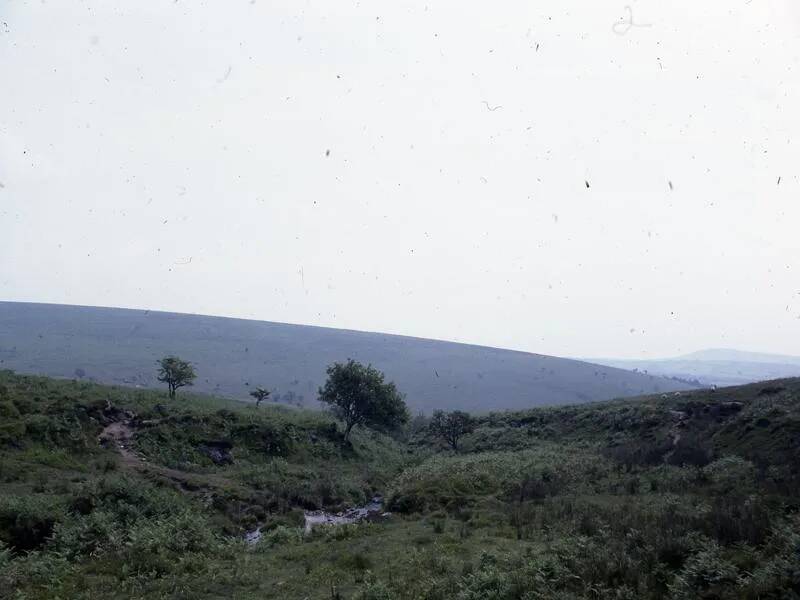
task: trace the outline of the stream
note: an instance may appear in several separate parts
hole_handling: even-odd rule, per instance
[[[369,519],[373,519],[390,515],[383,510],[383,497],[377,494],[367,503],[361,506],[355,507],[336,513],[321,510],[304,512],[304,532],[307,536],[316,525],[339,525],[356,523]],[[255,544],[259,542],[262,536],[261,525],[255,529],[245,534],[245,541],[249,544]]]

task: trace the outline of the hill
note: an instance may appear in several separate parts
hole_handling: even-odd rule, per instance
[[[456,453],[450,452],[421,419],[393,438],[358,427],[346,443],[341,426],[326,413],[263,407],[191,393],[171,402],[164,392],[0,373],[0,598],[30,599],[115,597],[120,599],[203,598],[354,600],[609,598],[646,600],[733,599],[755,600],[800,598],[800,468],[800,379],[782,380],[714,391],[706,390],[480,416]]]
[[[749,352],[726,349],[708,349],[673,358],[640,360],[622,359],[590,359],[595,363],[607,366],[635,371],[663,377],[674,377],[690,381],[695,381],[705,386],[715,385],[720,386],[740,385],[765,380],[800,376],[800,357]]]
[[[718,361],[752,363],[779,364],[800,366],[800,357],[787,355],[753,352],[730,349],[715,348],[711,349],[701,350],[677,357],[678,359],[687,360]]]
[[[195,364],[198,375],[194,390],[244,400],[253,386],[265,386],[285,402],[315,407],[318,387],[324,382],[326,365],[351,358],[375,365],[399,386],[413,412],[456,408],[475,412],[583,402],[690,388],[686,383],[563,358],[419,338],[247,320],[140,310],[0,302],[0,366],[17,372],[144,387],[157,387],[155,361],[166,354],[175,354]]]

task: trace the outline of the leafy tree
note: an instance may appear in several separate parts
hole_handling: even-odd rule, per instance
[[[256,389],[250,392],[250,396],[254,397],[256,400],[256,406],[259,407],[261,402],[267,399],[270,395],[270,391],[262,387],[257,387]]]
[[[169,390],[169,397],[174,399],[178,388],[193,385],[193,381],[196,377],[193,367],[190,363],[175,356],[167,356],[158,361],[159,366],[158,381],[167,383]]]
[[[319,401],[330,405],[334,414],[345,423],[344,439],[347,441],[353,427],[358,425],[385,430],[395,429],[408,421],[409,415],[405,402],[393,382],[385,383],[385,375],[370,365],[366,366],[349,358],[346,363],[335,363],[327,368],[328,379],[323,387],[319,389]]]
[[[446,413],[440,410],[436,410],[433,415],[429,427],[433,433],[447,442],[454,451],[458,451],[458,443],[460,438],[474,430],[474,420],[468,413],[461,411],[454,411],[450,413]]]

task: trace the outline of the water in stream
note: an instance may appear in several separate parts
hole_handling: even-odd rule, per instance
[[[360,522],[364,520],[387,516],[389,513],[383,511],[383,497],[376,495],[367,503],[361,506],[348,509],[342,512],[334,513],[322,510],[304,512],[305,521],[304,528],[305,534],[309,534],[316,525],[340,525]],[[262,537],[261,526],[245,534],[245,541],[249,544],[257,544]]]

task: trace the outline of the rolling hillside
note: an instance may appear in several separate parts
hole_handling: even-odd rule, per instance
[[[237,319],[137,310],[23,303],[0,302],[0,367],[24,373],[145,387],[157,387],[155,360],[167,354],[176,354],[195,363],[198,376],[194,390],[245,400],[253,386],[269,387],[282,400],[315,408],[317,388],[324,382],[326,365],[349,358],[372,363],[398,385],[413,412],[458,408],[475,412],[583,402],[687,389],[685,383],[580,361],[500,349],[401,336]]]
[[[455,453],[423,417],[394,438],[359,426],[345,442],[342,424],[324,412],[255,406],[191,392],[172,402],[161,392],[0,372],[0,600],[114,599],[365,600],[547,600],[791,600],[800,599],[800,379],[779,380],[717,390],[702,390],[577,405],[491,413],[477,417]]]

